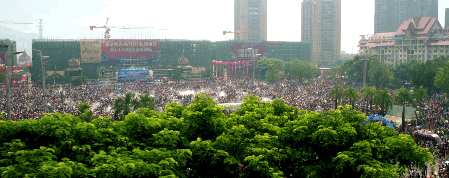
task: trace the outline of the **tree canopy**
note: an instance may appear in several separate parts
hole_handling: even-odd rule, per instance
[[[435,77],[435,83],[436,87],[442,90],[443,92],[448,93],[449,93],[449,61],[447,61],[442,68],[439,68],[438,71],[437,75]]]
[[[49,114],[38,120],[12,121],[0,121],[0,171],[1,177],[221,177],[355,177],[396,177],[412,165],[423,168],[426,162],[433,162],[433,158],[427,148],[420,148],[409,135],[402,135],[387,127],[371,122],[365,125],[361,122],[366,120],[365,114],[353,110],[347,106],[339,106],[338,109],[320,113],[299,110],[292,106],[286,105],[284,100],[275,100],[271,102],[262,102],[257,96],[246,96],[238,112],[225,115],[221,112],[222,108],[207,95],[196,95],[193,103],[187,107],[170,102],[162,112],[154,114],[147,108],[141,108],[135,113],[128,113],[123,121],[114,121],[101,117],[85,122],[69,114],[63,115],[59,113]]]
[[[266,58],[264,58],[257,61],[257,65],[259,68],[259,74],[262,76],[266,76],[268,71],[271,69],[269,68],[273,68],[277,70],[280,70],[284,68],[284,61],[280,60],[282,59]]]
[[[302,61],[298,59],[294,59],[287,63],[287,65],[285,65],[285,73],[289,75],[289,77],[293,79],[297,79],[302,80],[303,78],[310,79],[315,76],[318,71],[317,67],[313,65],[306,61]]]

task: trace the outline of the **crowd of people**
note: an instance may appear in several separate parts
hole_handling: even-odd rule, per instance
[[[264,82],[247,79],[235,79],[226,81],[216,81],[206,80],[195,83],[148,84],[136,85],[84,85],[80,86],[62,85],[53,85],[46,87],[46,92],[43,94],[41,87],[12,87],[11,92],[11,107],[12,105],[11,117],[13,120],[36,119],[41,118],[43,113],[50,113],[57,112],[78,115],[77,104],[86,102],[92,105],[91,109],[95,116],[113,116],[113,103],[116,98],[122,97],[127,93],[133,93],[137,97],[142,94],[149,93],[151,97],[155,99],[158,112],[162,111],[167,103],[172,102],[177,102],[184,105],[190,104],[195,94],[209,94],[213,100],[219,103],[241,103],[245,96],[253,94],[259,97],[264,101],[269,101],[275,98],[285,99],[287,104],[296,106],[300,109],[325,111],[333,108],[333,102],[328,96],[329,91],[336,82],[327,80],[319,80],[303,83],[290,80],[286,80],[271,84]],[[1,103],[0,108],[2,113],[6,118],[6,97],[1,97]],[[6,96],[6,92],[2,90],[2,96]]]
[[[302,82],[294,80],[283,80],[273,83],[249,79],[229,79],[228,81],[216,80],[206,80],[193,83],[182,82],[166,84],[151,84],[129,85],[112,84],[106,85],[91,85],[73,86],[69,84],[61,85],[49,85],[43,95],[42,87],[11,87],[11,93],[12,119],[16,121],[28,119],[40,119],[44,113],[51,113],[58,112],[63,114],[68,113],[76,116],[80,114],[76,107],[78,104],[86,102],[91,105],[91,110],[95,116],[110,116],[113,120],[113,104],[115,99],[122,97],[127,93],[133,93],[136,98],[140,95],[149,93],[151,97],[155,99],[157,111],[162,111],[167,103],[176,102],[185,106],[192,102],[194,94],[206,94],[219,103],[241,103],[245,96],[250,95],[258,96],[263,101],[269,101],[275,99],[285,99],[287,105],[295,106],[299,109],[321,112],[334,109],[334,101],[329,95],[330,90],[336,85],[338,81],[323,79],[319,79]],[[427,129],[439,134],[446,144],[442,145],[426,141],[417,141],[418,145],[429,148],[439,161],[444,160],[449,156],[449,122],[449,108],[446,104],[447,94],[434,94],[418,104],[418,118],[427,125],[435,126]],[[1,89],[0,110],[2,115],[6,118],[6,91]],[[355,104],[354,109],[364,112],[368,105],[367,100],[362,99]],[[428,174],[423,171],[416,170],[408,174],[413,176]],[[437,170],[442,176],[447,175],[448,169],[445,163],[446,167]],[[412,134],[414,129],[410,126],[408,134]],[[361,91],[361,86],[354,86],[357,90]],[[349,104],[347,100],[339,104]],[[373,109],[373,115],[379,110]]]

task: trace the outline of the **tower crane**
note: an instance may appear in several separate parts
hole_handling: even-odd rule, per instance
[[[153,27],[133,27],[117,26],[109,26],[108,24],[108,20],[111,18],[107,18],[106,20],[106,24],[103,26],[90,26],[90,30],[93,30],[95,28],[104,28],[106,29],[104,37],[107,40],[111,39],[110,38],[110,32],[112,28],[123,29],[146,29],[163,30],[169,30],[167,29],[156,29]]]
[[[11,24],[32,24],[34,23],[28,22],[20,22],[6,21],[8,19],[4,20],[0,20],[0,23]]]

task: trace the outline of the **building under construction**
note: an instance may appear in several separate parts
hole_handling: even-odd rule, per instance
[[[81,75],[85,76],[89,79],[114,78],[119,70],[123,68],[132,66],[145,67],[154,71],[154,77],[157,78],[162,75],[174,76],[174,72],[170,70],[179,65],[178,59],[185,58],[188,60],[188,65],[195,67],[211,67],[213,60],[227,62],[236,62],[245,58],[247,49],[256,49],[252,52],[260,53],[260,58],[277,58],[287,62],[293,59],[311,60],[311,47],[310,43],[296,42],[268,41],[260,42],[228,41],[213,42],[205,40],[200,41],[190,40],[171,40],[167,39],[157,40],[137,39],[133,40],[127,39],[107,40],[101,39],[69,40],[65,39],[55,40],[41,39],[32,41],[33,57],[33,62],[30,70],[34,83],[42,78],[42,69],[40,52],[44,56],[50,56],[45,61],[45,69],[47,73],[56,72],[63,72],[67,76],[76,76]]]

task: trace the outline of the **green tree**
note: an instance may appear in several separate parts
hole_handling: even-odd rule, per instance
[[[418,86],[423,86],[428,89],[428,95],[432,91],[440,89],[441,88],[436,87],[436,83],[435,80],[440,67],[445,66],[445,64],[448,60],[449,62],[449,58],[444,57],[443,55],[432,60],[428,60],[426,63],[418,65],[416,67],[412,84],[417,87]]]
[[[147,108],[151,110],[154,110],[156,107],[156,103],[154,99],[155,98],[150,97],[149,93],[148,93],[144,95],[140,95],[138,100],[133,100],[132,103],[134,110],[136,110],[140,108]]]
[[[369,106],[369,111],[371,115],[372,111],[372,106],[376,92],[376,88],[374,87],[365,86],[365,87],[362,91],[363,97],[364,95],[365,101],[367,102],[366,109],[368,115],[368,104]]]
[[[405,107],[407,103],[413,104],[412,95],[409,90],[407,90],[403,88],[400,88],[395,94],[395,98],[398,103],[403,106],[402,115],[402,132],[403,130],[405,134],[406,133],[405,122]]]
[[[87,77],[85,76],[79,76],[81,77],[72,78],[74,79],[70,80],[70,83],[75,86],[78,86],[84,84],[84,83],[87,79]],[[47,79],[46,82],[48,82]]]
[[[0,83],[5,83],[3,82],[5,78],[4,77],[3,73],[1,71],[0,74]]]
[[[267,82],[272,83],[273,83],[278,81],[280,77],[279,76],[279,72],[274,65],[270,65],[269,69],[266,73],[266,78]]]
[[[329,94],[332,99],[333,97],[335,105],[335,109],[339,108],[338,107],[338,101],[342,99],[340,98],[343,98],[343,90],[342,86],[338,85],[335,86],[331,89]]]
[[[374,103],[377,104],[375,105],[381,109],[381,110],[379,114],[383,116],[385,116],[388,111],[393,105],[393,98],[388,89],[386,88],[382,89],[384,90],[377,90],[375,95],[374,98]]]
[[[413,96],[412,96],[414,100],[413,104],[417,109],[419,113],[419,114],[416,115],[420,118],[422,118],[423,106],[424,106],[426,102],[425,101],[430,99],[428,95],[427,94],[427,89],[422,86],[418,87],[420,88],[414,88]]]
[[[57,73],[54,74],[46,76],[46,83],[50,83],[51,84],[56,83],[60,83],[60,82],[63,78],[63,76]]]
[[[349,86],[348,89],[344,90],[343,94],[343,98],[349,100],[350,105],[351,103],[352,108],[355,108],[355,102],[359,102],[358,101],[360,98],[359,91],[358,93],[357,89],[351,87],[353,86]]]
[[[377,87],[382,86],[384,86],[389,83],[392,79],[392,74],[389,67],[384,62],[377,58],[371,58],[369,62],[371,67],[368,73],[370,80],[371,84]]]
[[[124,97],[120,97],[118,98],[114,101],[114,105],[112,109],[114,110],[114,118],[117,120],[123,120],[127,114],[128,115],[132,110],[133,100],[134,94],[130,93],[125,93],[127,94]]]
[[[84,113],[88,112],[91,107],[91,105],[89,105],[86,101],[85,103],[81,103],[76,106],[77,109],[81,114]]]
[[[280,60],[282,59],[266,58],[264,58],[257,61],[257,67],[259,67],[259,75],[264,76],[266,76],[267,71],[270,70],[271,66],[273,66],[278,70],[279,70],[283,69],[284,65],[284,61]]]
[[[76,107],[80,113],[79,117],[80,119],[81,120],[85,122],[90,122],[94,119],[96,118],[94,117],[92,112],[90,111],[91,105],[89,105],[86,101],[85,103],[81,103],[76,106]]]
[[[225,108],[218,106],[218,103],[210,98],[210,96],[206,95],[197,94],[192,104],[189,105],[182,113],[182,118],[184,118],[186,122],[186,126],[184,127],[183,132],[189,140],[193,141],[199,138],[204,139],[202,140],[214,139],[223,131],[224,123],[224,114],[220,111]]]
[[[179,81],[183,79],[181,72],[182,71],[176,70],[174,78],[176,81]]]
[[[302,61],[298,59],[294,59],[287,63],[287,65],[285,65],[285,69],[286,74],[288,74],[290,78],[299,79],[301,82],[303,78],[305,78],[309,79],[314,77],[318,71],[317,67],[313,65],[306,61]]]
[[[202,75],[200,76],[204,78],[209,77],[213,77],[213,72],[212,68],[208,67],[207,67],[205,71],[201,71],[200,75]]]
[[[396,65],[392,71],[394,78],[396,78],[400,81],[402,81],[401,84],[404,84],[405,81],[413,81],[414,76],[415,78],[415,73],[418,73],[419,71],[419,67],[421,64],[422,63],[415,59],[413,59],[409,61],[404,63],[400,63]]]
[[[438,71],[437,75],[435,77],[435,86],[445,93],[449,93],[449,61],[447,62],[441,67],[443,68],[439,68]]]

